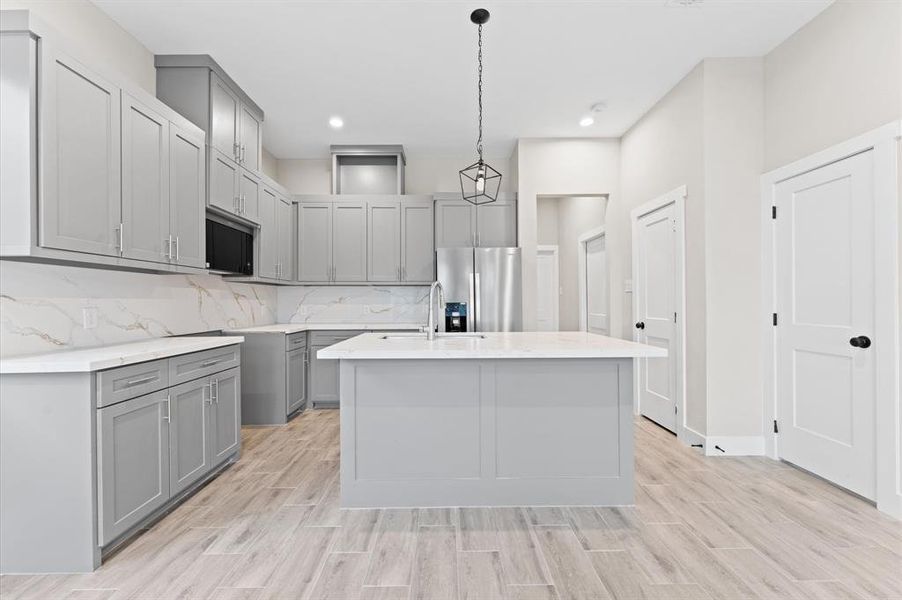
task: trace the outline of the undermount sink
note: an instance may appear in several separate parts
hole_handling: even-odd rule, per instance
[[[475,333],[436,333],[435,339],[447,339],[464,338],[485,339],[486,335]],[[388,340],[399,339],[399,340],[415,338],[426,338],[426,332],[422,332],[420,333],[398,334],[390,334],[384,335],[379,339]]]

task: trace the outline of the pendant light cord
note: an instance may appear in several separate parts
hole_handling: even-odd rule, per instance
[[[483,103],[482,99],[483,89],[482,77],[483,71],[483,46],[482,37],[483,25],[479,23],[478,28],[478,137],[476,147],[478,154],[480,163],[483,163]]]

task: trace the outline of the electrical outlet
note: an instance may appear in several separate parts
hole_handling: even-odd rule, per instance
[[[364,305],[363,310],[364,314],[368,315],[372,313],[371,308],[369,305]]]
[[[98,325],[98,313],[96,307],[83,307],[83,328],[87,330],[91,329],[95,329]]]

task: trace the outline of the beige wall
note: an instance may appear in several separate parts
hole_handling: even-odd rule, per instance
[[[833,4],[765,57],[765,170],[771,170],[902,117],[902,1],[840,0]]]
[[[405,190],[407,194],[428,194],[459,191],[460,187],[458,176],[459,170],[475,161],[475,156],[465,156],[455,159],[442,158],[438,159],[418,158],[408,156],[405,172]],[[287,187],[293,194],[331,194],[331,161],[328,157],[322,159],[278,159],[278,181]],[[502,173],[502,191],[512,190],[512,181],[509,158],[486,158],[486,161]]]
[[[685,317],[686,339],[686,420],[689,428],[705,435],[707,410],[706,351],[705,231],[704,138],[704,64],[699,64],[624,135],[621,146],[621,197],[609,202],[606,223],[611,275],[611,333],[625,338],[632,339],[632,295],[624,293],[624,280],[632,278],[632,240],[630,211],[683,185],[687,187],[685,224],[686,240],[686,304]]]
[[[620,188],[620,141],[616,139],[520,139],[512,159],[511,172],[517,174],[516,182],[518,189],[518,240],[522,249],[524,330],[534,330],[536,326],[536,294],[537,196],[586,195],[608,195],[611,203],[618,197]]]
[[[0,10],[27,9],[65,38],[65,43],[76,53],[95,68],[123,75],[150,93],[155,94],[155,71],[152,53],[108,16],[88,0],[3,0]]]

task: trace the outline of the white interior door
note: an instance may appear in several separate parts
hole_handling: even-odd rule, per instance
[[[775,222],[777,330],[776,366],[779,437],[779,455],[784,459],[872,500],[876,494],[875,377],[874,351],[868,346],[874,330],[875,280],[873,152],[869,151],[831,164],[776,184],[775,200],[777,209]]]
[[[639,359],[639,371],[638,400],[641,414],[676,433],[676,380],[677,356],[678,348],[676,331],[677,259],[675,205],[671,203],[638,217],[634,231],[636,236],[636,277],[634,288],[636,308],[635,339],[640,342],[668,349],[668,358]]]
[[[557,245],[552,247],[538,247],[537,252],[537,281],[538,285],[537,302],[537,331],[559,331],[559,301],[560,293],[559,270],[559,258]]]
[[[586,315],[587,331],[603,335],[609,335],[609,304],[607,258],[606,249],[606,237],[601,235],[586,242],[586,299],[585,304],[587,313]]]

